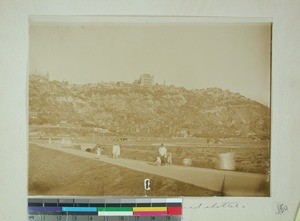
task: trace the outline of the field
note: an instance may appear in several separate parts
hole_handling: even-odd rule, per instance
[[[224,153],[233,153],[234,155],[236,167],[236,171],[266,174],[270,169],[270,150],[268,141],[244,139],[225,139],[220,142],[216,142],[211,139],[208,143],[207,139],[193,138],[170,138],[140,137],[126,137],[126,141],[120,141],[120,138],[105,136],[75,136],[70,133],[57,135],[49,132],[41,137],[32,137],[31,140],[35,140],[47,142],[49,138],[52,134],[52,142],[56,142],[60,143],[62,139],[67,139],[70,143],[69,147],[72,148],[85,145],[90,147],[92,152],[96,153],[96,144],[99,144],[103,149],[103,154],[107,156],[111,156],[111,152],[112,146],[116,143],[120,143],[122,151],[121,157],[126,158],[154,162],[158,154],[158,149],[161,143],[164,143],[169,153],[171,153],[173,164],[178,165],[183,165],[183,159],[190,159],[193,167],[210,168],[218,168],[219,154]]]
[[[144,190],[143,181],[146,177],[151,179],[151,190],[147,192],[147,196],[214,196],[219,194],[219,193],[170,179],[150,174],[139,172],[121,167],[108,164],[93,160],[87,159],[53,150],[42,148],[36,145],[30,145],[29,150],[29,168],[28,193],[30,196],[37,195],[48,195],[91,196],[115,196],[119,195],[126,196],[144,196]]]
[[[192,165],[190,165],[194,167],[209,168],[217,168],[219,159],[218,158],[219,154],[224,153],[234,153],[235,157],[236,169],[238,171],[246,172],[259,173],[265,174],[269,168],[268,164],[269,160],[269,152],[267,148],[259,147],[256,145],[241,148],[235,147],[239,144],[234,144],[230,146],[222,145],[206,146],[206,144],[201,146],[193,146],[189,144],[177,145],[165,143],[169,154],[172,153],[172,158],[173,164],[178,165],[183,165],[183,159],[191,159]],[[122,151],[122,157],[131,159],[147,161],[154,162],[158,154],[158,150],[159,144],[152,146],[148,145],[148,146],[137,144],[131,144],[127,142],[121,143]],[[107,145],[103,144],[102,146],[104,150],[102,153],[110,157],[111,153],[111,145]],[[95,148],[91,151],[96,152]]]
[[[234,157],[236,171],[259,174],[268,174],[270,169],[270,151],[268,143],[260,140],[240,139],[224,139],[218,142],[214,140],[210,140],[198,138],[184,138],[132,137],[99,136],[99,134],[91,134],[84,136],[74,136],[73,134],[59,131],[54,129],[42,132],[40,128],[36,129],[29,135],[29,195],[81,195],[92,196],[115,195],[144,196],[143,180],[150,177],[152,189],[146,194],[150,196],[213,196],[223,194],[217,191],[214,191],[203,188],[156,174],[138,171],[105,162],[101,162],[66,153],[51,149],[43,148],[42,144],[47,144],[50,142],[52,146],[60,146],[65,149],[76,150],[81,150],[80,153],[89,152],[96,155],[97,144],[102,148],[102,155],[110,159],[112,158],[112,146],[117,143],[121,145],[121,153],[120,158],[125,159],[131,159],[143,162],[154,163],[158,154],[158,150],[161,143],[164,143],[168,152],[172,154],[173,165],[183,166],[184,159],[189,159],[191,163],[188,167],[218,169],[219,161],[219,154],[226,153],[232,153]],[[266,186],[264,191],[267,196],[269,187]]]

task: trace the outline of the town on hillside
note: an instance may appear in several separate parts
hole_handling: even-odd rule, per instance
[[[71,84],[66,81],[49,80],[49,74],[31,74],[29,78],[29,126],[43,126],[79,129],[77,133],[83,135],[87,133],[115,136],[170,137],[195,137],[215,140],[227,138],[245,138],[261,140],[270,139],[270,108],[239,94],[218,88],[198,89],[190,90],[172,85],[160,84],[154,84],[154,75],[144,74],[131,83],[119,82],[105,82],[85,84]]]

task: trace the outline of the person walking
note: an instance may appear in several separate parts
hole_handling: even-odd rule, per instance
[[[159,149],[159,153],[161,160],[161,164],[162,166],[165,165],[167,156],[167,150],[163,143],[162,143]]]
[[[167,156],[167,162],[169,166],[172,165],[172,153],[168,153]]]
[[[97,149],[97,156],[99,160],[101,155],[101,150],[99,146]]]
[[[120,149],[121,149],[119,144],[115,143],[117,144],[114,144],[112,149],[113,159],[117,159],[120,155],[121,151]]]

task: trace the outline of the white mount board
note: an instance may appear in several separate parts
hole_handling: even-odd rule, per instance
[[[25,220],[27,213],[26,209],[27,191],[27,118],[26,114],[27,106],[26,96],[28,41],[28,16],[33,15],[107,15],[118,16],[122,15],[161,16],[187,16],[271,18],[273,22],[272,106],[272,157],[271,198],[184,198],[184,220],[246,220],[294,220],[300,196],[299,167],[299,138],[298,134],[300,124],[298,95],[300,91],[300,77],[299,73],[300,59],[299,38],[300,40],[299,17],[300,4],[296,1],[277,2],[273,1],[178,1],[85,1],[9,1],[1,0],[0,5],[0,38],[1,42],[0,59],[0,116],[1,120],[0,129],[0,172],[2,176],[0,180],[0,217],[2,221],[15,220]],[[240,203],[237,207],[222,206],[225,202]],[[215,203],[219,204],[213,207]]]

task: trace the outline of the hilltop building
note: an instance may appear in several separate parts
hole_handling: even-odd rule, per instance
[[[134,81],[135,84],[138,84],[142,86],[153,86],[154,84],[154,76],[149,74],[142,74],[139,79]]]

